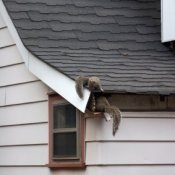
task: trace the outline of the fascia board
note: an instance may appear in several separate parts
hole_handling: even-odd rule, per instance
[[[79,98],[79,97],[76,92],[75,87],[75,81],[74,81],[65,75],[54,69],[40,60],[38,59],[33,55],[29,52],[29,57],[28,67],[31,72],[38,77],[46,84],[52,88],[52,89],[58,93],[68,101],[82,112],[84,113],[86,108],[87,103],[90,95],[90,92],[86,89],[84,89],[84,94],[83,92],[84,97],[83,99]]]
[[[0,0],[0,12],[8,28],[11,35],[14,40],[17,47],[24,61],[27,68],[36,76],[43,82],[68,101],[82,112],[84,113],[90,96],[90,91],[86,89],[84,89],[84,95],[83,99],[79,98],[79,97],[76,92],[75,87],[75,81],[58,71],[53,68],[40,60],[35,56],[27,50],[27,49],[23,44],[12,21],[2,1],[3,0]]]
[[[175,0],[161,0],[161,41],[164,42],[174,41],[175,39]]]

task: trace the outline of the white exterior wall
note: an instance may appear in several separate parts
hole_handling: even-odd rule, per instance
[[[55,175],[59,174],[64,175],[102,175],[111,174],[134,175],[138,174],[145,175],[175,175],[175,112],[127,112],[123,113],[123,118],[119,129],[114,138],[112,135],[112,122],[107,122],[102,118],[86,118],[86,134],[85,138],[86,146],[86,164],[87,166],[85,170],[50,170],[46,165],[48,162],[48,106],[47,97],[48,87],[46,86],[28,71],[22,60],[15,44],[10,36],[8,29],[0,16],[0,175]]]
[[[17,174],[20,175],[24,174],[29,175],[36,175],[40,174],[44,175],[49,174],[49,169],[44,166],[48,163],[48,100],[47,93],[49,88],[45,85],[32,74],[28,70],[25,65],[11,36],[7,27],[1,16],[0,17],[0,175],[13,175]]]
[[[64,170],[54,171],[50,174],[55,175],[59,174],[64,175],[104,175],[108,174],[113,175],[134,175],[138,174],[143,175],[164,175],[166,174],[171,175],[175,175],[175,129],[175,112],[122,112],[123,116],[121,124],[119,129],[114,138],[112,135],[112,121],[106,122],[104,118],[86,118],[86,164],[87,166],[85,170]]]

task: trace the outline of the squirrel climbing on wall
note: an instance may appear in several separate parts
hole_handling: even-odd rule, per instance
[[[76,80],[76,86],[75,84],[76,91],[79,97],[82,98],[83,98],[83,88],[86,87],[92,92],[97,91],[103,91],[102,86],[101,88],[101,83],[99,78],[94,76],[90,77],[79,76]]]
[[[113,134],[114,136],[116,132],[120,123],[121,117],[121,113],[118,107],[114,106],[111,106],[107,99],[104,95],[95,95],[94,91],[103,91],[100,80],[98,77],[83,77],[81,76],[76,79],[76,86],[75,86],[77,94],[78,94],[80,98],[83,98],[83,89],[85,86],[92,92],[88,103],[88,109],[93,112],[104,112],[104,114],[106,114],[111,115],[109,116],[113,118]]]
[[[113,119],[113,135],[115,135],[115,134],[118,129],[121,119],[121,113],[118,107],[116,106],[114,106],[110,105],[110,104],[105,96],[101,95],[99,96],[97,96],[96,99],[96,108],[95,110],[99,112],[103,112],[109,114]]]

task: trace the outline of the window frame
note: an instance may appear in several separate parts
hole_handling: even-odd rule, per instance
[[[54,105],[58,104],[59,106],[59,102],[61,104],[70,104],[60,96],[57,94],[49,94],[48,99],[49,97],[49,121],[49,144],[49,162],[48,167],[51,168],[85,168],[85,147],[84,132],[85,134],[84,127],[85,123],[84,116],[77,108],[76,111],[76,118],[79,120],[76,120],[76,124],[78,124],[78,126],[76,127],[79,139],[78,137],[77,141],[78,143],[77,146],[77,150],[80,150],[77,152],[77,156],[79,151],[79,156],[76,158],[54,158],[53,155],[53,136],[54,132],[53,121],[53,109]],[[68,128],[67,130],[69,130]]]

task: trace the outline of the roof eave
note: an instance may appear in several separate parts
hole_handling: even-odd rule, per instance
[[[82,112],[86,112],[85,111],[90,94],[90,92],[86,89],[84,89],[84,97],[82,100],[77,94],[75,88],[75,81],[68,77],[62,73],[56,70],[50,66],[43,62],[27,50],[25,46],[23,44],[13,23],[2,1],[0,1],[0,11],[2,14],[3,18],[7,25],[10,33],[15,42],[18,49],[24,61],[27,68],[36,76],[43,82],[68,101]]]

